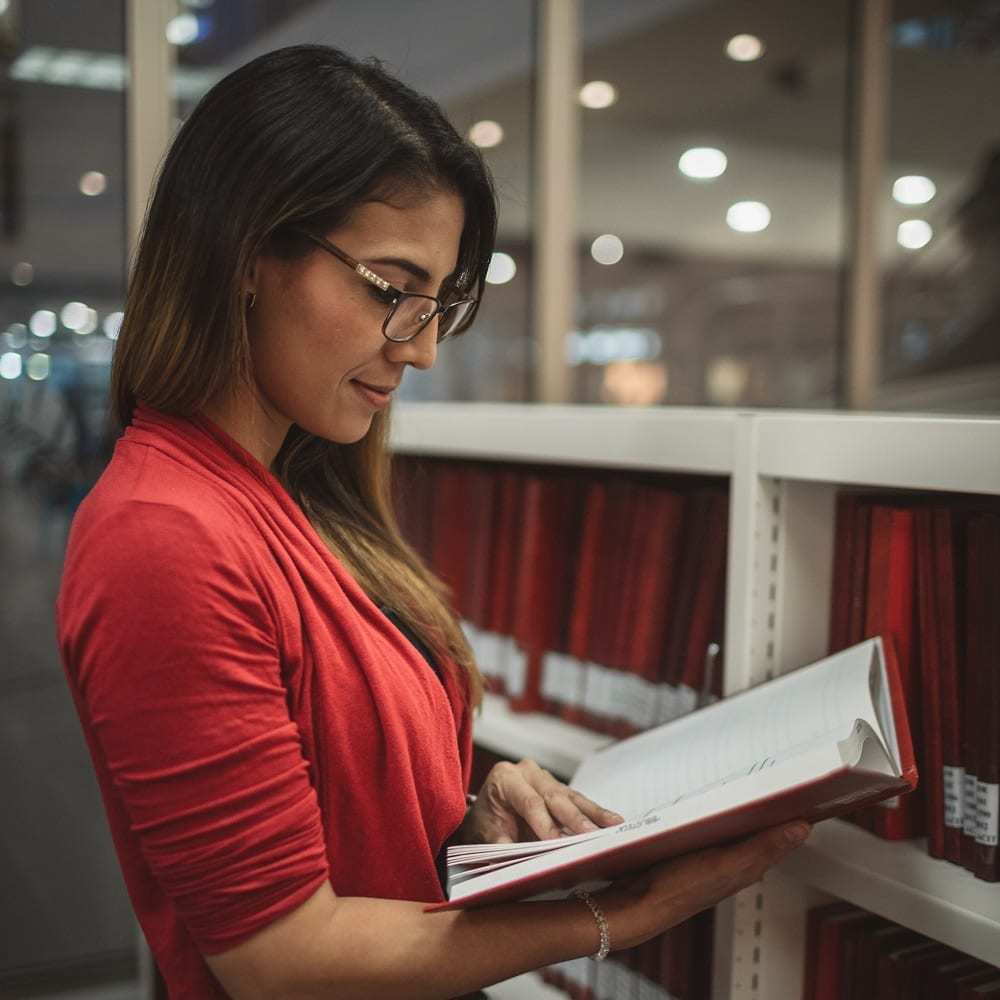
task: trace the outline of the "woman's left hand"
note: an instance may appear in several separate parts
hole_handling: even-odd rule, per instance
[[[465,843],[505,843],[535,839],[555,839],[567,833],[582,833],[623,822],[623,817],[600,806],[555,778],[532,760],[523,760],[517,764],[502,762],[492,767],[456,838]]]

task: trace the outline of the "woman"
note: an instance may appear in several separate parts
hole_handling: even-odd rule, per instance
[[[481,690],[475,664],[440,590],[400,537],[389,507],[385,445],[388,404],[407,367],[430,368],[440,340],[463,332],[475,316],[494,239],[496,202],[484,164],[434,106],[379,69],[325,47],[302,46],[265,54],[219,83],[186,120],[162,166],[134,267],[112,374],[113,399],[124,432],[111,463],[75,518],[58,608],[61,648],[133,905],[172,997],[453,997],[544,964],[639,943],[756,879],[806,835],[801,824],[656,868],[591,899],[505,905],[468,912],[425,913],[425,903],[443,897],[435,865],[448,839],[496,841],[581,831],[621,820],[527,762],[495,768],[469,806],[470,715]]]

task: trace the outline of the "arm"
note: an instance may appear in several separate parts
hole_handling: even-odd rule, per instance
[[[600,939],[590,909],[578,900],[506,904],[473,910],[424,913],[423,904],[336,896],[327,883],[304,904],[237,947],[207,958],[210,968],[234,1000],[325,997],[377,999],[382,997],[451,998],[538,967],[594,953]],[[618,884],[596,897],[607,917],[614,950],[635,946],[754,882],[806,838],[808,826],[796,823],[764,832],[734,846],[707,850],[669,861]]]

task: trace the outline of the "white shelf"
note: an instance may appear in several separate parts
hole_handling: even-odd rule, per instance
[[[781,872],[817,889],[846,900],[995,965],[1000,965],[1000,884],[981,881],[954,864],[928,857],[924,841],[886,842],[849,823],[835,820],[818,824],[806,844],[782,863]]]
[[[487,693],[484,697],[482,713],[475,718],[473,731],[476,744],[504,756],[516,759],[529,758],[563,779],[570,777],[586,754],[611,742],[611,737],[597,733],[545,714],[511,712],[503,697]]]
[[[757,414],[757,474],[786,479],[878,487],[1000,494],[1000,422],[995,419],[834,414]]]
[[[486,991],[490,1000],[566,1000],[566,994],[562,991],[545,983],[536,974],[527,974],[493,985]]]
[[[429,453],[441,456],[656,470],[703,474],[728,475],[733,469],[735,422],[733,412],[698,409],[619,408],[515,404],[460,404],[404,403],[394,411],[392,421],[392,449],[408,453]]]

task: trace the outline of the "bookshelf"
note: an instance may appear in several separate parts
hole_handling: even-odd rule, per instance
[[[730,492],[724,689],[730,693],[824,655],[829,618],[835,494],[842,487],[1000,494],[1000,419],[685,409],[638,410],[513,404],[411,404],[400,406],[394,415],[393,446],[402,453],[726,476]],[[718,908],[713,984],[716,1000],[754,1000],[799,995],[803,970],[805,910],[830,898],[843,898],[992,963],[1000,965],[1000,885],[978,881],[955,866],[929,858],[917,843],[885,843],[844,822],[830,821],[817,827],[808,845],[759,883]],[[499,698],[488,700],[476,730],[477,742],[501,754],[533,757],[556,773],[568,775],[586,750],[606,739],[545,716],[510,713]]]

